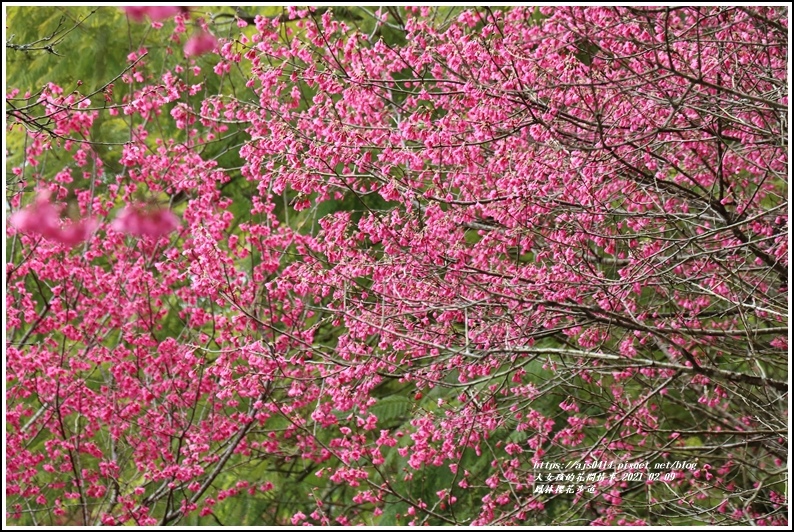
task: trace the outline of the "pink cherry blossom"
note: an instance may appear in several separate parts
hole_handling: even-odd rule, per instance
[[[184,47],[184,53],[188,56],[195,56],[204,54],[213,51],[217,44],[217,39],[211,34],[202,30],[188,40]]]
[[[59,210],[54,207],[49,201],[50,193],[47,191],[40,191],[34,203],[23,209],[13,214],[10,219],[11,224],[19,230],[25,232],[31,232],[43,235],[52,235],[60,231],[60,219]]]
[[[153,208],[148,208],[144,206],[125,207],[110,226],[117,231],[128,233],[136,236],[158,238],[175,230],[179,227],[179,220],[169,209]]]
[[[9,220],[11,224],[21,232],[38,234],[49,240],[72,246],[88,239],[97,226],[97,222],[92,219],[85,219],[73,221],[64,224],[61,220],[60,215],[61,210],[49,201],[50,193],[42,190],[38,195],[34,203],[12,215]]]
[[[788,10],[778,7],[567,7],[467,9],[447,18],[426,7],[375,13],[378,23],[403,28],[406,39],[370,39],[333,14],[288,7],[278,18],[244,14],[253,22],[242,32],[228,19],[215,70],[193,67],[171,54],[122,74],[116,108],[131,128],[127,143],[112,150],[114,169],[103,168],[104,152],[75,141],[95,138],[93,124],[106,110],[93,104],[83,109],[54,80],[24,106],[63,142],[27,127],[23,153],[10,155],[12,175],[20,182],[43,181],[52,189],[73,179],[79,209],[111,220],[103,241],[78,255],[27,237],[13,240],[7,272],[7,517],[21,524],[203,524],[246,513],[261,524],[346,525],[393,523],[479,525],[643,525],[653,504],[653,523],[786,524],[788,294],[787,124]],[[61,208],[44,194],[12,216],[10,229],[75,242],[92,222],[61,220]],[[142,194],[185,198],[178,216],[163,207],[130,203]],[[182,35],[150,30],[143,44],[170,46]],[[185,227],[169,247],[122,236],[162,239]],[[256,505],[257,512],[236,512],[241,502]],[[195,39],[212,38],[200,21]],[[194,40],[185,54],[208,48]]]
[[[121,8],[129,17],[131,19],[136,22],[141,22],[147,17],[154,21],[159,21],[167,19],[176,15],[182,11],[182,8],[177,6],[126,6]]]

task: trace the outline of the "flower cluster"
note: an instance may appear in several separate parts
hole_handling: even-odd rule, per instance
[[[9,220],[12,226],[21,232],[39,235],[49,240],[69,246],[74,246],[89,239],[91,235],[99,226],[98,220],[89,217],[71,221],[64,221],[61,217],[61,208],[51,202],[49,191],[40,191],[33,203],[13,214]],[[170,210],[159,208],[150,208],[139,206],[131,206],[123,209],[110,226],[115,230],[140,237],[159,238],[179,228],[179,220]]]
[[[88,239],[98,225],[96,221],[90,218],[64,223],[60,216],[60,209],[51,203],[49,199],[50,195],[48,192],[40,192],[33,204],[17,212],[10,217],[10,223],[20,231],[39,235],[47,239],[67,245],[73,246]]]
[[[70,245],[89,239],[80,254],[28,238],[15,239],[7,271],[7,512],[19,523],[172,524],[188,518],[205,525],[248,513],[260,524],[597,525],[680,524],[786,524],[787,435],[788,259],[787,169],[788,15],[781,7],[591,7],[395,8],[338,13],[289,7],[276,17],[225,12],[211,20],[230,36],[220,47],[198,19],[184,54],[218,53],[195,62],[169,51],[185,35],[186,10],[148,7],[127,12],[133,20],[175,18],[175,32],[147,32],[163,52],[161,64],[136,47],[110,98],[109,121],[123,118],[129,138],[108,155],[84,147],[99,109],[53,83],[30,99],[56,138],[35,131],[12,170],[26,186],[32,178],[53,190],[84,168],[85,191],[72,185],[82,219],[69,221],[46,192],[11,216],[12,229]],[[593,473],[576,490],[542,490],[541,474],[566,475],[579,467]],[[135,202],[142,194],[171,199],[179,212]],[[178,228],[185,228],[170,246],[157,245]],[[112,159],[124,172],[106,172],[102,159]],[[700,455],[696,469],[675,466]],[[54,172],[52,160],[67,160],[68,167]]]
[[[121,8],[128,16],[132,20],[136,22],[143,22],[147,17],[153,21],[162,21],[173,17],[180,14],[190,14],[187,8],[175,6],[126,6]],[[188,39],[184,46],[184,52],[186,56],[196,56],[205,54],[211,52],[217,47],[218,43],[217,38],[205,29],[200,27],[192,37]]]

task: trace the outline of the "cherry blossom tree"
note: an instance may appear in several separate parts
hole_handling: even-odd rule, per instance
[[[143,34],[115,79],[96,87],[63,87],[55,80],[39,92],[7,94],[7,128],[24,149],[10,160],[7,288],[7,511],[10,522],[30,524],[253,524],[616,525],[787,524],[788,371],[788,12],[782,7],[652,7],[424,8],[286,9],[281,13],[167,8],[106,13]],[[105,136],[98,122],[125,126],[123,142]],[[167,50],[162,61],[151,60],[155,45]]]

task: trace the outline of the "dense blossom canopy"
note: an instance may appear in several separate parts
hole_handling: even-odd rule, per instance
[[[36,94],[10,93],[9,131],[26,132],[24,160],[12,168],[19,185],[11,188],[7,278],[7,513],[14,522],[76,524],[220,523],[225,506],[245,509],[247,524],[786,524],[788,389],[787,16],[785,8],[527,7],[447,11],[423,7],[377,10],[368,33],[334,10],[289,10],[274,18],[235,11],[231,26],[178,8],[126,8],[131,24],[150,25],[151,36],[176,47],[165,71],[150,67],[148,49],[134,49],[114,85],[78,90],[52,83]],[[113,118],[127,124],[129,138],[108,155],[96,123]]]

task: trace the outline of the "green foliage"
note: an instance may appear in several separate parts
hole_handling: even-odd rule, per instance
[[[384,428],[395,428],[401,425],[407,418],[407,414],[409,414],[414,406],[414,401],[405,396],[398,395],[381,398],[370,410],[378,419],[381,424]]]

